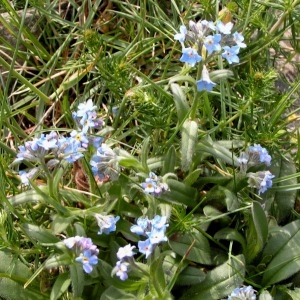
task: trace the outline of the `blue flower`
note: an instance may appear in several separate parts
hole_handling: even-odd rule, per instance
[[[68,138],[63,137],[58,140],[58,142],[57,155],[61,158],[63,158],[70,163],[72,163],[83,157],[83,153],[84,149],[80,147],[80,145],[77,140],[71,137],[66,137]]]
[[[230,47],[228,46],[224,46],[223,48],[224,52],[222,53],[222,57],[226,59],[227,60],[229,64],[235,63],[239,63],[239,57],[236,55],[239,53],[240,47],[238,46],[234,46]]]
[[[132,244],[129,244],[124,247],[120,247],[117,253],[117,256],[119,260],[123,260],[125,258],[129,257],[133,257],[135,254],[132,250],[137,247],[133,246],[130,245]]]
[[[196,82],[197,88],[198,91],[202,91],[204,90],[208,91],[212,91],[212,90],[216,84],[212,81],[210,80],[209,73],[205,65],[204,64],[202,71],[202,75],[201,79]]]
[[[98,261],[98,257],[94,254],[93,254],[91,250],[85,250],[84,252],[80,254],[80,256],[75,259],[76,261],[81,263],[83,264],[83,268],[86,273],[91,273],[93,269],[93,265],[97,265]]]
[[[161,193],[169,190],[169,188],[167,184],[161,181],[161,178],[156,175],[155,173],[151,172],[149,173],[149,177],[145,179],[145,182],[141,183],[142,188],[143,188],[145,193],[148,194],[154,195],[155,196],[159,196]]]
[[[268,153],[267,149],[263,147],[259,144],[254,144],[254,146],[249,146],[248,149],[249,161],[249,165],[255,165],[259,163],[264,163],[268,166],[270,166],[271,162],[271,157]]]
[[[95,217],[99,227],[99,231],[98,234],[100,235],[104,233],[104,234],[108,234],[116,230],[116,224],[120,217],[118,216],[115,217],[111,215],[107,215],[95,214]]]
[[[114,274],[114,271],[116,275],[123,281],[127,279],[128,279],[128,273],[127,275],[128,269],[128,263],[125,263],[121,261],[117,261],[116,266],[113,271]]]
[[[221,42],[221,34],[216,34],[214,35],[210,35],[205,38],[204,41],[205,48],[206,48],[209,55],[215,51],[220,51],[221,49],[220,40]]]
[[[19,173],[20,179],[22,184],[26,185],[30,185],[29,178],[28,174],[29,175],[26,171],[19,171]]]
[[[58,135],[53,131],[48,134],[44,135],[43,133],[40,138],[36,141],[38,146],[39,146],[45,149],[45,150],[49,150],[57,147]]]
[[[218,21],[216,24],[216,29],[220,32],[226,35],[231,33],[231,30],[233,26],[233,23],[231,22],[229,22],[225,24],[221,21]]]
[[[202,59],[202,58],[197,52],[194,48],[189,47],[187,48],[183,48],[182,51],[182,55],[180,59],[181,62],[185,62],[191,65],[191,66],[195,66],[196,63],[201,61]]]
[[[99,177],[101,179],[108,177],[112,180],[114,180],[118,177],[119,171],[118,157],[117,156],[113,149],[112,149],[107,145],[104,142],[97,150],[96,154],[93,155],[90,161],[90,165],[92,166],[92,171],[94,175]]]
[[[178,33],[174,35],[174,39],[177,40],[181,43],[183,43],[185,39],[187,33],[187,29],[185,25],[181,25],[180,28],[180,33]]]
[[[145,257],[148,258],[151,254],[153,250],[154,246],[155,245],[151,243],[150,239],[148,239],[144,241],[139,241],[138,244],[139,252],[143,253],[144,255],[145,253]]]
[[[98,107],[94,105],[92,99],[88,99],[87,101],[78,105],[78,109],[76,113],[76,116],[79,117],[83,117],[90,112],[93,112]]]
[[[131,232],[135,233],[139,235],[145,235],[148,227],[149,227],[150,222],[149,222],[148,218],[143,218],[141,217],[137,219],[137,225],[134,225],[130,227]]]
[[[252,286],[246,286],[248,287],[243,287],[234,289],[234,290],[229,297],[228,295],[228,300],[256,300],[256,298],[255,291]]]
[[[243,43],[244,39],[243,35],[237,32],[236,31],[233,35],[233,39],[237,45],[241,48],[245,48],[247,46],[245,45],[247,44]]]
[[[260,172],[253,173],[251,172],[247,173],[248,181],[248,186],[254,188],[258,189],[258,195],[265,192],[265,191],[271,187],[272,187],[272,178],[276,177],[270,173],[272,172],[268,171],[258,171]]]
[[[87,148],[88,146],[89,141],[87,137],[83,131],[79,131],[79,132],[75,130],[73,130],[70,134],[71,137],[77,142],[80,147]]]
[[[208,28],[212,30],[216,30],[216,25],[215,27],[214,22],[205,20],[203,20],[200,22],[202,26]]]

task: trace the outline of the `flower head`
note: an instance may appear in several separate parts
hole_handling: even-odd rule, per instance
[[[223,48],[224,52],[222,53],[222,57],[226,59],[227,60],[229,64],[235,63],[239,63],[239,58],[237,54],[239,53],[240,47],[238,46],[234,46],[230,47],[228,46],[224,46]]]
[[[268,171],[258,171],[260,172],[253,173],[251,172],[247,173],[249,187],[252,187],[258,189],[258,194],[264,193],[265,191],[271,187],[272,187],[272,178],[276,177],[270,173],[272,172]]]
[[[97,265],[98,261],[98,257],[94,254],[93,254],[91,250],[86,250],[78,256],[75,260],[78,262],[80,262],[83,264],[83,268],[86,273],[91,273],[93,269],[93,265]]]
[[[125,263],[121,261],[117,261],[116,266],[113,271],[122,281],[126,280],[128,277],[128,273],[127,275],[128,269],[128,263]]]
[[[271,157],[268,153],[267,149],[263,147],[259,144],[254,144],[254,146],[250,146],[248,147],[249,163],[251,165],[255,165],[259,163],[264,163],[268,166],[270,166],[271,162]]]
[[[202,75],[201,79],[196,82],[197,88],[198,91],[202,91],[204,90],[208,91],[212,91],[212,90],[216,84],[212,81],[210,80],[209,73],[205,65],[204,64],[202,71]]]
[[[201,61],[202,59],[202,58],[194,48],[189,47],[187,48],[183,48],[182,51],[182,55],[180,59],[181,62],[185,62],[191,65],[192,67],[195,66],[196,63]]]
[[[228,34],[232,33],[231,32],[232,26],[233,28],[233,23],[231,22],[229,22],[225,24],[221,21],[218,21],[216,25],[216,29],[220,32],[227,35]]]
[[[133,257],[135,254],[132,250],[137,247],[133,246],[130,245],[132,244],[129,244],[124,247],[120,247],[117,253],[117,256],[119,260],[122,260],[127,257]]]
[[[214,52],[215,51],[220,51],[221,49],[220,40],[221,42],[221,34],[213,34],[215,35],[210,35],[205,38],[204,41],[205,48],[207,49],[208,54],[210,54]]]
[[[99,227],[99,231],[98,234],[100,235],[104,233],[104,234],[108,234],[116,230],[116,224],[120,217],[118,216],[115,217],[111,215],[107,215],[95,214],[95,217]]]
[[[185,39],[187,33],[187,29],[185,25],[181,25],[180,28],[180,33],[178,33],[174,35],[174,39],[177,40],[181,43],[183,43]]]
[[[151,243],[150,239],[148,239],[144,241],[139,241],[138,244],[139,252],[143,253],[144,254],[147,259],[152,252],[153,252],[154,244]]]
[[[252,286],[248,286],[246,287],[236,288],[230,295],[229,297],[228,295],[228,300],[256,300],[256,298],[255,291]]]
[[[241,34],[237,32],[236,31],[233,35],[233,39],[237,45],[241,48],[245,48],[246,46],[247,45],[243,42],[244,40],[244,36]]]

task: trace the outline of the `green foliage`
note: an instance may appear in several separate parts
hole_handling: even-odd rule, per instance
[[[263,1],[253,0],[231,1],[187,1],[183,0],[161,1],[52,1],[4,1],[0,2],[0,123],[1,129],[0,154],[0,299],[102,299],[225,299],[238,287],[253,285],[257,299],[299,299],[300,268],[299,149],[299,78],[298,73],[300,1]],[[202,60],[194,67],[180,61],[182,45],[173,38],[182,24],[204,20],[234,22],[233,32],[243,33],[247,47],[239,49],[239,64],[229,64],[220,53],[209,55],[203,43],[192,45],[202,56]],[[93,120],[104,124],[100,129],[92,127],[87,130],[89,145],[80,149],[84,156],[75,162],[67,162],[64,151],[48,150],[36,160],[15,160],[24,145],[53,131],[61,138],[69,138],[74,129],[82,133],[83,126],[74,115],[80,105],[87,109],[89,98],[97,108]],[[152,225],[148,224],[143,236],[130,231],[140,218],[154,219],[156,215],[166,217],[166,239],[156,244],[149,257],[139,250],[139,242],[145,241]],[[90,274],[83,270],[83,264],[75,259],[88,254],[66,245],[63,241],[74,236],[89,237],[100,252]],[[90,163],[97,150],[90,141],[99,136],[109,149],[104,168],[98,160],[104,174],[96,174]],[[124,270],[116,265],[118,249],[129,244],[134,246],[134,256],[124,258],[129,278],[121,280],[120,275]],[[259,143],[272,157],[271,164],[256,161],[252,165],[248,147]],[[99,235],[99,220],[96,215],[120,217],[114,231]],[[196,83],[202,78],[203,65],[208,68],[210,79],[216,84],[212,91],[198,91]],[[257,175],[269,171],[275,176],[271,187]],[[19,171],[30,171],[39,168],[29,179],[29,185],[25,185]],[[278,64],[281,60],[293,70],[286,74]],[[250,178],[258,185],[249,185]],[[155,181],[156,190],[150,190]],[[82,261],[89,263],[86,255]],[[32,18],[27,20],[29,11]]]

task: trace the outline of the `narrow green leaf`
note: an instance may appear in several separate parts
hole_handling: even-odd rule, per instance
[[[76,263],[74,263],[69,266],[71,279],[73,295],[75,297],[81,297],[84,287],[84,272],[82,268],[82,264]]]
[[[267,239],[268,235],[268,223],[266,215],[260,203],[253,201],[252,207],[251,212],[252,210],[252,216],[255,227],[256,228],[257,236],[259,243],[263,246]]]
[[[275,196],[272,205],[271,212],[276,218],[279,223],[289,216],[291,212],[294,207],[297,193],[297,190],[293,190],[289,189],[289,186],[294,186],[299,189],[298,179],[295,176],[288,179],[277,183],[276,187],[284,189],[277,192],[275,189]],[[284,177],[295,174],[297,172],[295,164],[290,156],[286,156],[285,158],[279,157],[272,161],[272,166],[270,170],[275,177],[275,178],[279,178]],[[283,187],[286,186],[286,189]]]
[[[171,90],[173,94],[175,104],[177,113],[178,121],[180,123],[182,123],[184,121],[188,114],[190,108],[188,102],[187,102],[185,94],[180,86],[176,83],[171,83],[170,86]]]
[[[63,273],[58,276],[52,288],[50,296],[50,300],[55,300],[59,299],[68,288],[71,283],[71,280],[68,273]]]
[[[168,150],[168,151],[164,157],[162,173],[162,175],[169,173],[174,173],[175,168],[176,164],[176,151],[174,146],[172,145]]]
[[[181,166],[183,171],[188,171],[191,165],[196,146],[197,141],[198,137],[198,125],[196,121],[195,120],[187,119],[184,123],[181,130],[182,134],[181,147]]]
[[[190,173],[185,177],[184,182],[186,185],[191,186],[199,177],[202,172],[202,170],[201,169],[197,169],[195,170]]]

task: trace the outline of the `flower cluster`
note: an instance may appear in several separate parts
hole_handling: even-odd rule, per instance
[[[136,225],[131,226],[130,230],[134,233],[147,237],[147,239],[143,241],[139,241],[138,244],[139,252],[145,254],[146,258],[152,253],[156,245],[169,239],[165,236],[166,228],[170,225],[166,224],[167,219],[164,215],[163,217],[156,215],[151,221],[147,218],[138,218]]]
[[[249,286],[245,287],[237,288],[230,294],[232,295],[228,296],[228,300],[256,300],[256,296],[255,291],[252,286]]]
[[[100,235],[104,233],[104,234],[108,234],[116,230],[116,225],[117,221],[121,218],[119,216],[115,217],[111,215],[107,215],[95,214],[95,217],[99,227],[99,231],[98,234]]]
[[[258,194],[264,193],[268,189],[272,186],[272,180],[275,176],[269,171],[247,172],[248,168],[262,164],[269,166],[271,165],[271,157],[268,152],[265,148],[258,144],[254,144],[254,146],[249,146],[246,152],[242,152],[238,160],[240,167],[241,172],[248,177],[248,185],[249,187],[258,189]]]
[[[91,137],[86,135],[90,128],[95,128],[100,129],[104,122],[98,117],[95,111],[96,107],[90,98],[86,103],[81,103],[78,107],[78,111],[73,113],[73,116],[80,130],[73,130],[69,137],[59,136],[56,132],[52,131],[47,134],[43,134],[38,138],[33,138],[33,140],[25,142],[25,144],[18,147],[19,149],[15,162],[21,162],[24,160],[40,165],[32,171],[27,172],[23,170],[18,173],[23,184],[29,185],[29,180],[33,178],[40,171],[45,171],[45,169],[52,169],[56,166],[63,160],[65,160],[69,163],[73,163],[83,157],[83,153],[91,142],[95,145],[100,145],[101,139],[100,137]]]
[[[155,196],[159,196],[162,192],[168,191],[169,189],[168,185],[166,183],[162,182],[162,178],[157,176],[155,173],[151,172],[149,173],[149,177],[145,179],[145,183],[144,181],[141,185],[145,192],[145,193],[150,194]]]
[[[180,32],[174,35],[174,39],[179,41],[182,46],[182,55],[179,61],[187,63],[193,67],[199,62],[203,62],[201,79],[196,82],[198,92],[199,91],[206,90],[211,91],[216,84],[210,80],[209,73],[205,64],[210,58],[217,54],[226,60],[228,64],[239,63],[239,59],[238,55],[241,48],[245,48],[246,46],[243,35],[237,31],[232,34],[233,23],[231,22],[224,23],[220,20],[215,23],[211,21],[203,20],[196,23],[192,21],[189,22],[189,31],[185,25],[180,26]],[[188,44],[187,48],[184,43]]]
[[[98,263],[98,259],[97,255],[99,254],[99,250],[97,249],[96,245],[93,245],[92,240],[89,238],[77,236],[73,237],[71,237],[64,240],[64,245],[65,243],[66,247],[74,251],[75,255],[78,255],[75,260],[78,262],[82,263],[83,267],[83,270],[87,273],[91,273],[93,269],[93,265],[97,265]]]
[[[98,148],[95,153],[92,157],[90,161],[90,166],[91,164],[93,174],[99,178],[101,180],[105,178],[109,178],[109,179],[113,180],[117,179],[119,172],[119,168],[118,159],[117,155],[114,150],[110,148],[107,144],[103,143]]]
[[[165,234],[166,228],[170,225],[166,224],[167,218],[157,215],[151,220],[147,218],[138,218],[136,225],[131,226],[130,230],[134,233],[147,237],[147,239],[143,241],[138,241],[138,248],[140,253],[145,254],[146,258],[151,254],[156,246],[160,243],[168,240]],[[116,274],[121,280],[126,280],[128,277],[128,272],[130,267],[134,267],[136,263],[133,257],[136,253],[132,250],[136,247],[129,244],[124,247],[120,247],[117,253],[118,260],[115,267],[112,272],[112,274]]]
[[[113,272],[114,273],[122,280],[126,280],[128,277],[128,273],[130,265],[132,265],[134,263],[133,256],[136,254],[132,251],[135,247],[136,246],[131,246],[131,244],[129,244],[124,247],[120,247],[117,253],[117,258],[120,260],[118,260],[114,269]]]

